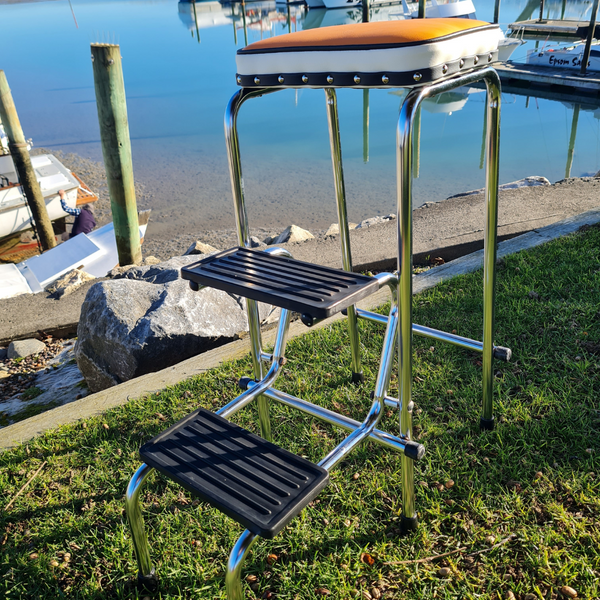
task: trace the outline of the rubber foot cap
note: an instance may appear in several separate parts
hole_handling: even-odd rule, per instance
[[[358,372],[360,373],[353,372],[352,375],[351,379],[352,383],[356,384],[363,383],[364,381],[364,376],[363,372]]]
[[[189,286],[191,290],[195,292],[199,291],[200,286],[199,285],[198,283],[193,281],[189,281]]]
[[[486,419],[482,417],[481,419],[480,417],[480,430],[488,430],[490,431],[494,429],[494,425],[495,421],[494,418],[490,419]]]
[[[512,357],[512,350],[509,348],[498,346],[493,348],[493,355],[495,359],[500,360],[504,362],[509,362]]]
[[[250,382],[255,380],[248,377],[243,377],[239,379],[238,384],[239,388],[243,390],[247,390]]]
[[[421,460],[425,454],[425,447],[417,442],[408,441],[405,446],[404,454],[409,458],[416,461]]]
[[[410,533],[415,531],[418,527],[418,517],[414,517],[410,518],[403,515],[401,515],[400,528],[402,535],[406,535]]]
[[[151,574],[147,576],[144,576],[138,573],[137,584],[138,590],[145,591],[153,593],[158,591],[158,579],[153,569]]]

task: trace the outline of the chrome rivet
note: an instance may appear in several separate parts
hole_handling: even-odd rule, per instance
[[[303,75],[302,78],[302,82],[304,83],[308,83],[309,79],[307,75]]]
[[[241,85],[242,81],[242,78],[239,76],[237,76],[236,79],[237,83]]]
[[[259,83],[260,85],[260,79],[259,77],[255,77],[254,79],[254,83],[258,85]]]
[[[327,83],[329,84],[333,84],[334,80],[333,76],[329,75],[327,77]]]
[[[463,68],[465,63],[464,59],[460,59],[459,64],[459,68]]]
[[[359,75],[355,75],[354,78],[354,83],[356,84],[360,84],[361,80]]]
[[[477,65],[479,61],[479,57],[477,56],[475,56],[474,59],[474,65]]]
[[[422,74],[418,73],[414,73],[413,76],[414,81],[419,82],[422,78]]]
[[[109,66],[114,64],[114,60],[113,59],[109,59],[108,62],[108,64]]]
[[[278,81],[280,84],[284,84],[284,80],[285,81],[283,76],[281,74],[278,78]]]
[[[448,65],[446,64],[444,64],[442,68],[442,73],[445,74],[448,72]]]
[[[387,85],[389,82],[389,77],[387,75],[383,75],[382,78],[382,83]]]
[[[493,58],[493,54],[491,53],[489,53],[488,56],[488,62],[491,62]]]

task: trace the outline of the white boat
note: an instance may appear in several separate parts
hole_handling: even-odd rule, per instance
[[[539,49],[528,50],[526,61],[527,64],[544,66],[565,69],[580,69],[583,57],[585,46],[585,42],[581,42],[567,47],[543,47]],[[591,71],[600,71],[600,42],[594,42],[592,45],[588,62],[587,69]]]
[[[14,164],[10,154],[0,155],[0,239],[19,232],[32,228],[32,216],[22,187],[19,182]],[[59,189],[64,189],[66,194],[66,203],[71,208],[76,207],[80,181],[51,154],[30,157],[41,190],[51,222],[68,215],[62,208],[58,193]]]

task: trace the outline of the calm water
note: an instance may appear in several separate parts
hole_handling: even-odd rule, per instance
[[[6,72],[26,135],[34,139],[35,144],[100,160],[101,156],[89,45],[94,42],[113,42],[121,44],[136,178],[145,184],[155,216],[150,232],[161,237],[234,226],[222,124],[225,105],[235,89],[235,51],[248,42],[294,30],[360,20],[359,10],[317,11],[265,2],[247,5],[245,21],[239,6],[199,1],[195,6],[173,0],[70,0],[9,4],[0,4],[0,25],[3,31],[0,67]],[[322,90],[286,91],[247,103],[240,116],[240,132],[250,216],[253,225],[287,225],[291,221],[308,228],[326,228],[335,218],[324,96]],[[356,221],[369,216],[393,212],[395,201],[395,124],[403,93],[388,91],[338,91],[350,220]],[[468,90],[426,105],[422,121],[419,179],[415,182],[415,205],[483,186],[484,180],[480,167],[484,96],[479,90]],[[540,174],[555,182],[566,175],[574,104],[504,93],[502,118],[501,183]],[[595,174],[600,168],[599,107],[586,105],[580,110],[571,175]],[[500,17],[503,24],[538,13],[538,1],[503,0]],[[478,19],[492,20],[493,0],[475,0]],[[591,1],[565,3],[567,16],[578,17],[590,8]],[[400,6],[377,10],[379,18],[399,18]],[[564,4],[547,2],[549,13],[559,16]],[[523,57],[531,42],[517,50],[512,59]],[[363,126],[368,102],[368,135]]]

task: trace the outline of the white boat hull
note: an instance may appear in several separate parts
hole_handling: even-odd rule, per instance
[[[544,66],[563,69],[580,69],[583,58],[584,48],[583,44],[563,49],[528,50],[526,62],[527,64]],[[592,48],[587,67],[588,71],[600,71],[600,50]]]
[[[43,195],[50,220],[53,221],[67,216],[66,212],[62,210],[58,189],[64,189],[66,194],[66,203],[71,208],[75,208],[79,184],[69,171],[52,155],[33,156],[31,160]],[[32,219],[22,186],[17,184],[17,177],[10,155],[0,156],[0,173],[10,181],[8,186],[0,187],[0,239],[32,228]]]

